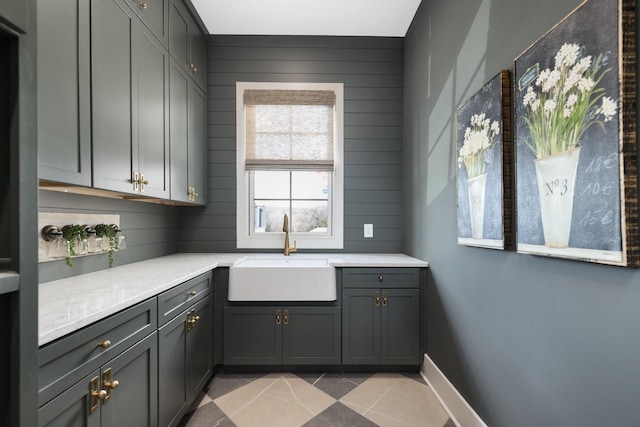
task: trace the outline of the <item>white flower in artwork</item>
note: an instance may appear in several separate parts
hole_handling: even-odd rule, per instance
[[[564,43],[559,49],[554,58],[555,62],[553,69],[547,68],[541,71],[534,83],[528,86],[522,100],[525,111],[523,118],[530,132],[530,138],[524,141],[536,155],[538,159],[568,151],[579,145],[582,134],[593,124],[607,122],[613,119],[617,112],[617,101],[605,95],[605,89],[599,86],[603,76],[611,69],[602,69],[605,64],[602,53],[595,58],[589,55],[581,56],[583,49],[578,43]]]
[[[483,153],[494,145],[495,139],[500,133],[500,124],[497,120],[492,122],[484,113],[472,115],[470,121],[471,126],[465,129],[463,144],[459,151],[458,164],[460,168],[464,162],[469,179],[484,173],[485,165],[483,158]]]

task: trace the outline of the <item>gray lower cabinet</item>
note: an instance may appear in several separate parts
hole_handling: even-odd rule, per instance
[[[89,0],[61,0],[57,1],[39,0],[37,4],[37,26],[38,66],[37,70],[39,178],[43,180],[86,186],[91,186],[91,152],[90,43]]]
[[[224,365],[329,365],[340,364],[340,306],[283,306],[255,307],[225,306],[224,311]]]
[[[342,364],[347,365],[418,365],[420,361],[420,308],[419,269],[394,269],[344,268],[343,274]],[[386,287],[370,287],[382,283]]]
[[[141,22],[132,9],[120,0],[93,0],[91,4],[92,122],[93,187],[102,189],[162,198],[169,198],[168,85],[169,54],[167,50],[146,26]]]
[[[158,404],[157,397],[157,371],[158,339],[157,332],[154,332],[88,375],[40,408],[39,413],[39,425],[67,427],[76,426],[152,427],[157,425]]]
[[[159,426],[175,426],[184,414],[212,374],[214,353],[213,308],[213,297],[207,292],[203,297],[198,297],[199,292],[209,291],[204,285],[212,279],[209,273],[169,291],[166,308],[160,310],[160,317],[165,313],[171,313],[167,320],[159,330],[159,369],[158,374]],[[188,304],[181,303],[177,305],[181,295],[188,297],[192,295],[194,299]],[[184,308],[177,314],[170,308],[173,306]],[[159,295],[159,301],[162,306],[163,295]]]
[[[214,354],[214,306],[212,272],[207,272],[170,289],[159,295],[90,325],[40,348],[38,352],[38,378],[39,426],[113,426],[150,427],[176,425],[212,375]]]
[[[170,73],[170,136],[171,158],[171,200],[202,205],[206,205],[207,197],[206,184],[207,168],[206,143],[206,94],[200,89],[176,60],[172,58]]]

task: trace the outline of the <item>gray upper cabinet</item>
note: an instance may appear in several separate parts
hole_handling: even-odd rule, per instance
[[[207,48],[206,37],[202,33],[197,23],[185,5],[181,0],[172,0],[170,5],[169,16],[169,48],[172,55],[177,61],[189,74],[200,87],[201,89],[206,90],[207,78],[207,66],[206,62],[207,56]]]
[[[206,204],[206,106],[206,96],[190,78],[180,65],[172,58],[170,74],[170,135],[171,157],[171,200],[202,205]]]
[[[0,17],[2,18],[16,27],[25,32],[28,30],[27,25],[27,8],[28,2],[24,0],[2,0],[0,3]]]
[[[91,187],[90,56],[89,0],[64,0],[54,1],[40,0],[37,5],[38,25],[37,33],[38,55],[38,71],[37,76],[38,86],[38,122],[39,179]]]
[[[140,23],[133,10],[118,0],[93,0],[91,9],[92,23],[91,33],[93,145],[93,184],[96,188],[163,198],[168,198],[169,191],[168,100],[168,52],[146,27]]]
[[[127,4],[136,12],[142,21],[161,42],[163,45],[167,46],[168,42],[168,9],[169,0],[127,0]]]

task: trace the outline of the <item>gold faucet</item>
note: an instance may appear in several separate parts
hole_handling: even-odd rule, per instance
[[[285,232],[284,253],[285,256],[289,256],[291,252],[297,252],[296,242],[294,239],[294,246],[292,247],[289,246],[289,225],[288,216],[285,212],[284,219],[283,231]]]

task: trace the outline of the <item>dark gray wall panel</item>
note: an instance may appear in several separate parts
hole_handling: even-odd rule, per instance
[[[345,155],[345,252],[402,252],[403,243],[403,190],[402,186],[403,114],[403,40],[399,38],[211,36],[209,40],[208,109],[208,168],[209,203],[205,209],[181,209],[178,251],[191,252],[236,252],[236,156],[235,85],[237,81],[318,82],[342,82],[345,86]],[[374,223],[374,238],[364,240],[363,223]]]
[[[120,214],[120,226],[126,237],[127,249],[114,253],[114,266],[126,264],[175,253],[177,249],[178,215],[179,208],[170,206],[114,199],[87,196],[41,190],[39,194],[39,212],[52,212],[110,214]],[[39,279],[40,283],[92,272],[108,268],[107,254],[100,254],[76,258],[73,259],[74,268],[67,267],[64,260],[39,263]]]
[[[637,328],[640,323],[640,271],[456,245],[456,208],[455,109],[502,69],[511,68],[513,59],[579,4],[581,0],[555,1],[497,0],[478,2],[450,0],[422,3],[405,41],[405,220],[405,251],[430,262],[427,298],[427,353],[491,427],[586,426],[640,426],[640,341]]]

